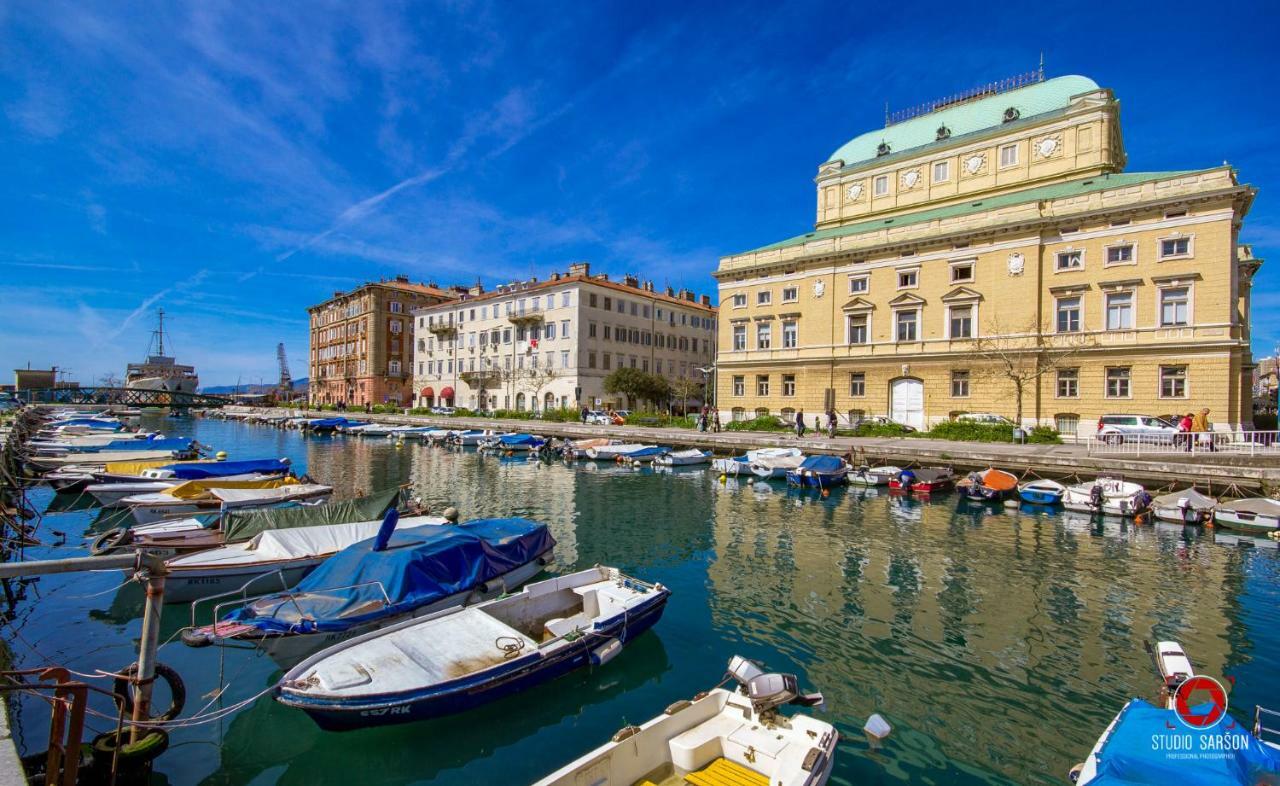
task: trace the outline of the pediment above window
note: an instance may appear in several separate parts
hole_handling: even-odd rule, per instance
[[[875,306],[872,302],[860,297],[855,297],[844,304],[842,310],[846,312],[857,311],[865,311],[874,310]]]
[[[912,293],[904,293],[890,301],[889,305],[894,308],[903,307],[922,306],[926,304],[926,300]]]
[[[983,297],[981,293],[973,289],[961,286],[957,287],[941,297],[941,301],[949,303],[982,301]]]

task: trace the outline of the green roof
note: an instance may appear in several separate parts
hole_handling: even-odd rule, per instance
[[[923,115],[855,137],[834,152],[827,161],[842,160],[846,168],[876,159],[880,143],[889,145],[890,153],[895,154],[937,143],[937,129],[944,125],[949,129],[951,141],[958,137],[1002,126],[1005,110],[1012,107],[1017,109],[1022,120],[1066,108],[1072,96],[1097,90],[1099,85],[1085,76],[1067,75],[963,103]]]
[[[1055,199],[1183,176],[1201,170],[1184,170],[1160,172],[1104,174],[1080,180],[1048,185],[896,216],[871,219],[853,224],[819,230],[730,256],[774,250],[804,244],[812,241],[856,235],[890,226],[897,227],[988,211],[994,209],[1035,201]]]

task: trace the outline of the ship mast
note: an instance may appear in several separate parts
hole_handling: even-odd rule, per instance
[[[162,307],[157,309],[158,317],[158,328],[156,332],[158,352],[158,356],[164,356],[164,338],[163,325],[164,311]]]

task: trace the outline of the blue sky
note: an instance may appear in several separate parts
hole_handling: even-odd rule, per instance
[[[1130,171],[1209,167],[1229,161],[1261,191],[1242,235],[1266,259],[1255,300],[1255,352],[1269,352],[1280,339],[1280,198],[1275,196],[1278,58],[1274,38],[1280,13],[1266,4],[1165,4],[1019,5],[808,3],[332,3],[71,3],[0,1],[0,253],[0,368],[56,363],[86,384],[144,354],[155,306],[167,308],[178,356],[197,365],[205,385],[275,377],[274,345],[285,341],[296,377],[306,375],[306,306],[363,280],[404,272],[417,280],[495,282],[545,273],[584,258],[597,268],[711,292],[716,258],[811,229],[816,166],[848,138],[882,124],[885,101],[901,108],[1035,67],[1043,50],[1049,75],[1084,73],[1119,95]]]

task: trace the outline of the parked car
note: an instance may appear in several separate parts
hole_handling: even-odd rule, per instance
[[[1012,420],[1004,416],[992,413],[962,413],[956,416],[955,420],[963,422],[970,422],[986,424],[1014,425]]]
[[[604,411],[598,410],[592,410],[588,412],[586,423],[592,425],[609,425],[612,421]]]
[[[444,415],[451,416],[455,414],[455,408],[450,406],[436,406],[431,408],[431,413],[437,415]]]
[[[895,426],[900,428],[905,432],[914,432],[918,430],[911,426],[896,421],[889,417],[881,415],[870,415],[861,417],[851,424],[855,429],[865,424],[871,426]]]
[[[1138,414],[1107,414],[1098,419],[1097,437],[1108,444],[1121,444],[1125,442],[1135,442],[1147,444],[1172,444],[1179,432],[1175,425],[1158,417]]]

